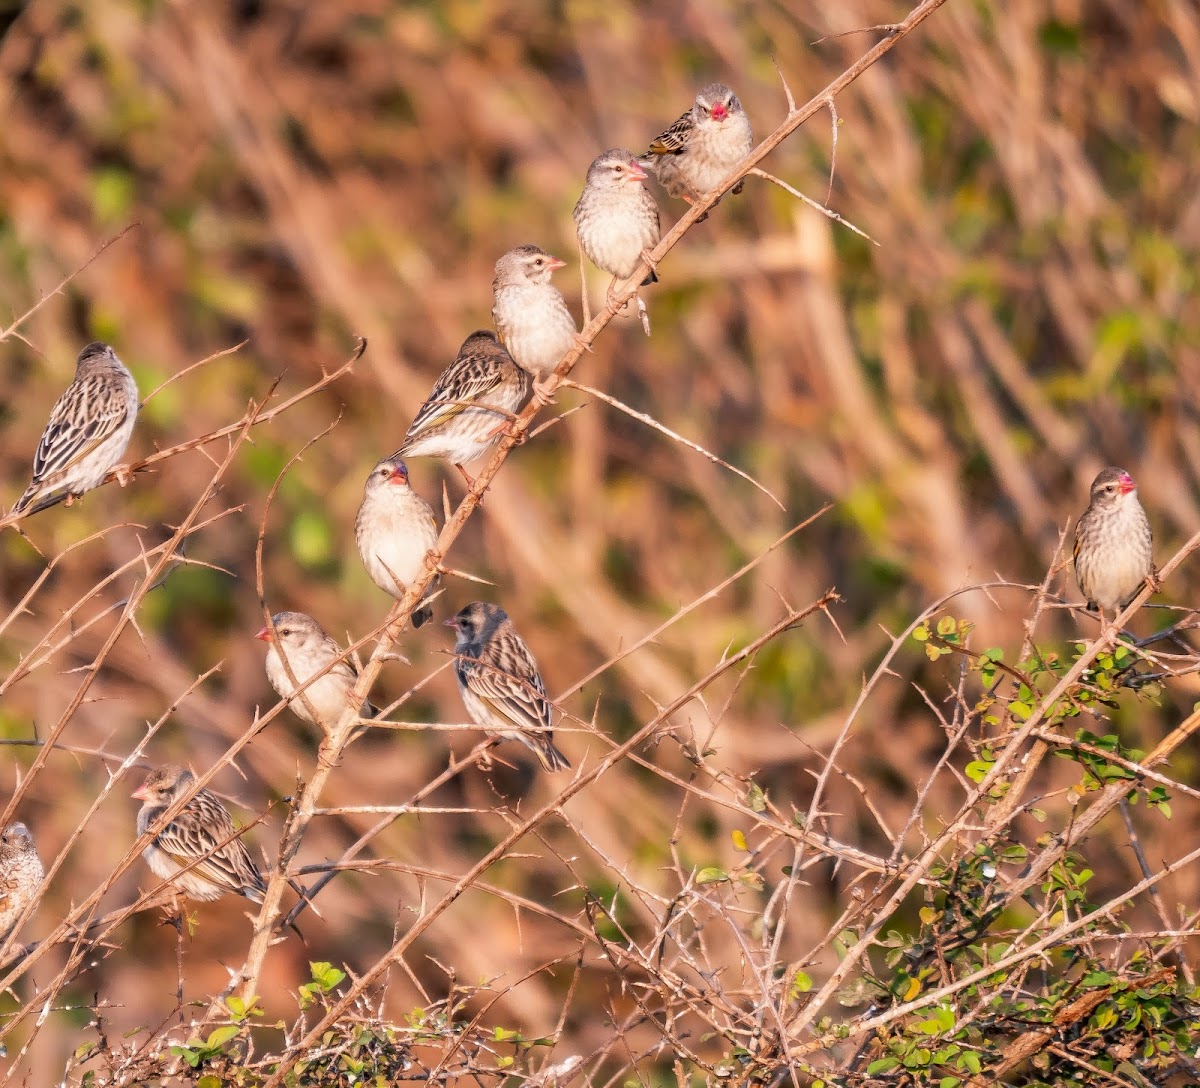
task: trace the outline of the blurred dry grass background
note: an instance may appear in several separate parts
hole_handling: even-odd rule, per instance
[[[514,453],[449,561],[490,581],[538,657],[551,692],[565,689],[722,579],[827,500],[836,507],[740,582],[584,687],[567,707],[618,740],[779,615],[778,591],[800,606],[836,585],[841,637],[819,616],[764,651],[753,670],[675,716],[675,731],[735,774],[752,774],[778,804],[805,806],[821,757],[889,641],[930,599],[979,580],[1040,581],[1099,467],[1117,462],[1136,475],[1164,557],[1200,527],[1196,257],[1200,242],[1200,11],[1183,0],[954,1],[837,101],[837,170],[829,203],[880,243],[872,246],[756,178],[671,253],[648,295],[654,336],[621,320],[575,373],[751,472],[787,504],[783,513],[742,481],[596,401]],[[350,530],[368,468],[396,446],[433,380],[471,329],[489,326],[491,263],[507,247],[532,240],[572,262],[558,279],[578,315],[577,253],[569,215],[591,157],[614,143],[641,149],[711,77],[734,85],[761,135],[784,114],[773,55],[803,100],[863,51],[864,35],[812,41],[901,17],[902,6],[883,2],[618,5],[455,0],[439,4],[42,0],[0,10],[0,285],[5,313],[20,314],[131,220],[141,223],[4,344],[2,459],[5,506],[21,492],[45,415],[87,339],[109,339],[146,391],[199,358],[248,338],[248,346],[171,385],[142,415],[132,455],[229,423],[282,372],[285,394],[341,362],[360,333],[371,345],[352,375],[257,433],[222,487],[220,503],[245,507],[188,547],[205,564],[176,570],[120,641],[67,739],[122,754],[202,670],[223,663],[153,743],[153,756],[208,767],[273,699],[263,675],[252,553],[267,490],[290,456],[340,414],[338,425],[286,477],[270,516],[264,565],[269,606],[310,610],[337,638],[371,629],[389,606],[360,568]],[[490,879],[560,909],[576,879],[611,900],[616,872],[670,897],[672,850],[685,868],[725,859],[736,817],[677,788],[629,763],[566,806],[587,841],[559,826]],[[113,487],[28,522],[29,537],[49,556],[110,523],[130,524],[75,553],[0,645],[7,670],[103,572],[163,539],[210,477],[212,462],[193,451],[122,491]],[[866,784],[882,819],[900,827],[945,738],[908,679],[943,697],[946,673],[912,651],[873,696],[825,799],[834,837],[887,853],[854,781]],[[448,975],[505,986],[575,945],[560,926],[482,894],[467,894],[422,940],[387,996],[398,1013],[445,993]],[[348,875],[328,887],[308,940],[279,947],[269,961],[267,1005],[307,976],[306,958],[369,966],[436,886],[403,875]],[[460,873],[505,833],[500,807],[550,795],[520,751],[502,749],[516,769],[465,773],[430,802],[477,812],[403,817],[373,845],[373,855]],[[327,804],[398,804],[478,738],[476,733],[381,732],[350,750]],[[127,928],[125,946],[70,991],[77,1002],[103,991],[116,1029],[153,1022],[173,1004],[174,935],[146,916]],[[217,783],[247,814],[290,792],[313,761],[316,738],[285,713]],[[66,862],[26,935],[35,936],[106,875],[133,836],[134,804],[120,788]],[[108,629],[99,624],[4,694],[0,728],[16,739],[57,718]],[[56,754],[20,814],[52,857],[105,778],[96,758]],[[219,990],[249,931],[236,901],[207,906],[187,955],[189,997]],[[829,119],[817,119],[766,164],[819,200],[825,195],[831,148]],[[521,982],[488,1015],[540,1035],[556,1026],[566,982],[550,971]],[[596,965],[567,1011],[565,1052],[599,1045],[602,1016],[625,1005],[613,975]],[[788,944],[815,946],[839,913],[840,876],[828,866],[810,872]],[[953,606],[978,624],[976,645],[1018,646],[1028,598],[1012,591]],[[1118,718],[1127,741],[1147,748],[1198,696],[1194,677],[1169,686],[1159,708],[1132,700]],[[383,686],[393,697],[445,662],[450,640],[437,628],[409,635]],[[0,609],[11,608],[46,562],[11,532],[1,538]],[[463,721],[452,679],[444,670],[402,712],[413,721]],[[364,813],[319,821],[304,860],[335,856],[377,818]],[[87,1014],[51,1018],[35,1053],[60,1065]],[[462,483],[430,462],[412,464],[414,485],[435,503]],[[686,780],[694,771],[680,744],[663,740],[652,759]],[[1185,565],[1164,596],[1187,605],[1198,577]],[[482,592],[452,579],[438,618]],[[1145,828],[1147,854],[1171,856],[1170,827]],[[599,750],[585,732],[562,733],[573,761]],[[655,924],[644,902],[624,894],[630,929]],[[1165,888],[1166,899],[1197,902],[1194,872]],[[4,754],[9,787],[33,754],[16,746]],[[946,782],[929,797],[930,814],[961,799]],[[283,806],[254,835],[270,855]],[[1070,765],[1046,768],[1045,792],[1072,780]],[[112,893],[123,902],[148,875],[137,868]],[[1079,623],[1064,614],[1043,633],[1065,639]],[[1172,773],[1195,780],[1195,752],[1183,752]],[[556,411],[589,400],[564,392]],[[589,270],[594,302],[607,279]]]

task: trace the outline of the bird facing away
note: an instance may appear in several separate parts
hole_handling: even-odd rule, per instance
[[[1091,610],[1120,612],[1148,580],[1157,586],[1157,578],[1152,555],[1152,532],[1147,516],[1137,497],[1136,484],[1130,475],[1120,468],[1108,467],[1100,472],[1091,485],[1089,505],[1077,523],[1074,544],[1075,573],[1079,587]]]
[[[266,887],[263,877],[238,834],[229,813],[217,797],[207,789],[200,789],[144,850],[143,855],[154,874],[164,880],[172,881],[174,890],[193,900],[210,901],[229,891],[257,903],[262,903]],[[137,832],[140,837],[178,799],[189,793],[195,785],[195,774],[174,764],[151,770],[144,783],[132,796],[144,802],[137,816]]]
[[[532,750],[547,771],[570,768],[569,760],[553,745],[552,709],[535,661],[528,647],[517,633],[507,613],[496,605],[477,601],[468,605],[444,625],[456,628],[455,670],[463,703],[471,719],[487,732],[520,741]]]
[[[359,552],[367,572],[377,586],[396,599],[400,599],[425,566],[429,553],[436,547],[438,535],[432,508],[411,488],[406,464],[400,459],[385,459],[377,464],[367,477],[363,499],[356,516],[355,533]],[[410,620],[415,629],[433,617],[431,606],[414,609]],[[438,579],[436,575],[429,588],[436,586]]]
[[[493,284],[493,318],[501,340],[518,364],[534,378],[534,392],[541,396],[541,388],[578,337],[575,322],[560,292],[551,283],[551,273],[566,266],[565,262],[548,254],[536,245],[522,245],[505,253],[496,263]]]
[[[648,176],[642,166],[626,148],[613,148],[602,153],[589,166],[584,189],[572,212],[581,247],[593,264],[614,277],[607,291],[609,302],[618,281],[629,279],[641,261],[650,263],[650,251],[659,241],[661,229],[659,211],[655,200],[643,184]],[[657,281],[656,271],[652,268],[640,286],[646,286]]]
[[[352,690],[358,679],[358,672],[352,661],[342,656],[343,650],[310,615],[298,612],[279,612],[272,617],[274,634],[270,626],[263,626],[254,637],[269,644],[264,666],[267,677],[278,696],[289,700],[292,711],[306,723],[318,725],[328,733],[334,729],[347,707]],[[375,709],[368,700],[361,707],[362,716],[374,716]],[[320,673],[325,673],[297,694],[295,689]],[[284,656],[295,678],[294,684],[284,664]]]
[[[70,505],[77,497],[101,484],[108,472],[117,467],[129,443],[138,411],[138,390],[134,379],[110,346],[97,342],[84,347],[77,358],[75,378],[55,404],[35,452],[32,481],[13,507],[13,512],[35,513],[63,501]],[[123,487],[128,479],[123,473],[119,478]]]
[[[471,488],[475,482],[462,466],[483,456],[496,445],[529,394],[530,377],[491,331],[479,330],[467,337],[454,360],[440,377],[410,426],[403,444],[388,460],[395,461],[404,457],[430,456],[445,459],[457,468]]]
[[[31,834],[25,824],[14,821],[0,835],[0,942],[7,938],[20,917],[33,899],[44,876],[44,869]]]
[[[652,142],[646,156],[652,170],[669,195],[695,203],[726,179],[737,164],[749,154],[753,146],[753,136],[748,118],[737,95],[723,83],[710,83],[699,92],[691,108]],[[744,185],[744,178],[731,189],[734,194],[740,193]]]

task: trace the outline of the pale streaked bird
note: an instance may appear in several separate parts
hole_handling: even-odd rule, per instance
[[[438,534],[432,508],[411,487],[406,464],[400,459],[385,459],[373,468],[366,480],[363,499],[356,517],[355,532],[359,552],[367,572],[376,585],[394,598],[400,599],[425,566],[429,554],[437,544]],[[432,607],[417,607],[410,618],[415,629],[432,617]],[[429,587],[435,587],[439,578],[435,576]]]
[[[463,703],[472,721],[489,733],[520,741],[532,750],[547,771],[570,768],[569,760],[553,745],[553,713],[536,663],[528,647],[517,633],[507,613],[501,607],[485,602],[473,602],[444,623],[456,629],[455,670]]]
[[[647,175],[642,166],[626,148],[613,148],[604,152],[593,161],[588,170],[584,189],[572,211],[581,247],[593,264],[613,277],[606,293],[609,301],[618,282],[629,279],[642,261],[650,263],[650,252],[660,239],[660,217],[656,202],[644,185]],[[645,286],[657,281],[656,271],[652,268],[640,285]]]
[[[7,937],[23,913],[33,900],[44,875],[44,869],[31,834],[25,824],[14,821],[0,835],[0,942]]]
[[[267,678],[278,695],[289,700],[292,711],[305,722],[317,725],[328,733],[332,731],[349,705],[349,698],[358,679],[358,672],[351,660],[343,655],[344,651],[324,630],[314,618],[304,613],[288,611],[275,614],[272,618],[274,633],[270,626],[264,626],[254,636],[268,644],[265,667]],[[362,716],[373,717],[376,709],[366,701],[361,708]],[[320,677],[297,693],[297,685],[303,685],[320,673]],[[295,678],[294,684],[284,664],[284,657]]]
[[[34,456],[32,481],[13,507],[13,512],[34,513],[64,501],[69,505],[80,495],[100,485],[111,470],[117,468],[132,436],[138,408],[138,390],[134,379],[110,346],[97,342],[84,346],[77,359],[74,381],[55,403]],[[128,481],[123,473],[118,475],[122,486]]]
[[[228,892],[240,895],[256,903],[262,903],[266,884],[225,807],[211,791],[201,788],[145,848],[143,855],[153,873],[162,880],[171,882],[172,890],[196,901],[211,901]],[[193,789],[196,779],[191,771],[173,764],[150,771],[143,785],[131,796],[144,802],[137,815],[137,833],[142,835],[177,801]]]
[[[692,107],[651,143],[646,160],[659,181],[670,195],[694,204],[724,181],[753,148],[753,136],[748,118],[737,95],[723,83],[710,83],[698,93]],[[744,185],[744,178],[730,190],[735,194],[740,193]]]
[[[1157,577],[1153,561],[1151,526],[1137,495],[1136,485],[1130,474],[1119,468],[1109,467],[1100,472],[1091,485],[1089,506],[1078,521],[1075,534],[1074,553],[1076,580],[1090,608],[1112,613],[1121,611],[1148,580],[1157,587]]]
[[[529,395],[530,377],[491,331],[478,330],[466,338],[454,360],[440,377],[410,426],[404,442],[390,460],[408,457],[437,457],[454,464],[471,488],[474,482],[463,466],[481,457],[494,448]]]
[[[565,262],[534,245],[522,245],[507,252],[496,262],[493,283],[493,318],[500,338],[517,363],[533,377],[535,394],[544,400],[542,389],[550,375],[578,338],[575,322],[562,295],[551,282],[552,272],[565,267]]]

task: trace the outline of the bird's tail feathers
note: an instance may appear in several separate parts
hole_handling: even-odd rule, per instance
[[[70,494],[69,490],[63,489],[42,493],[39,487],[31,484],[13,506],[11,513],[23,513],[31,515],[51,507],[66,500]]]
[[[571,765],[569,761],[548,736],[535,739],[535,751],[543,768],[549,772],[570,769]]]

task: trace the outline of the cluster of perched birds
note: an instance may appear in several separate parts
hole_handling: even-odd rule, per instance
[[[479,330],[468,336],[416,415],[399,449],[370,470],[354,526],[358,550],[367,572],[379,588],[398,600],[427,569],[439,535],[433,511],[412,486],[404,457],[435,457],[449,462],[474,486],[466,466],[494,449],[530,397],[547,400],[547,381],[580,336],[573,317],[550,277],[566,263],[532,244],[506,252],[495,264],[492,313],[497,331]],[[661,231],[658,205],[644,184],[652,172],[669,195],[696,203],[723,183],[754,146],[750,123],[735,93],[716,82],[701,89],[691,108],[655,140],[641,158],[623,148],[607,149],[592,162],[573,214],[581,249],[596,266],[612,276],[607,298],[644,265],[651,270],[638,286],[656,282],[652,253]],[[136,382],[110,346],[93,342],[80,351],[74,381],[56,403],[35,454],[32,480],[13,512],[30,514],[79,497],[114,474],[124,487],[129,474],[119,463],[130,441],[138,408]],[[184,808],[156,833],[144,854],[147,863],[176,893],[206,901],[230,891],[260,903],[267,885],[224,805],[184,767],[168,766],[153,770],[133,796],[144,803],[136,818],[139,837],[155,827],[170,807],[188,797]],[[455,672],[464,706],[473,722],[488,733],[525,743],[549,772],[571,767],[553,741],[553,713],[535,658],[502,607],[476,600],[444,622],[455,629]],[[1090,607],[1113,612],[1131,600],[1147,580],[1156,585],[1149,524],[1129,473],[1110,467],[1095,478],[1089,507],[1078,523],[1074,550],[1077,581]],[[354,662],[311,615],[280,611],[255,636],[269,644],[264,665],[270,684],[301,719],[331,732],[346,712],[358,675]],[[23,823],[13,823],[0,836],[0,940],[20,917],[43,879],[43,870],[32,836]],[[410,615],[417,629],[432,617],[432,605],[422,602]],[[369,702],[357,709],[363,717],[377,713]]]

